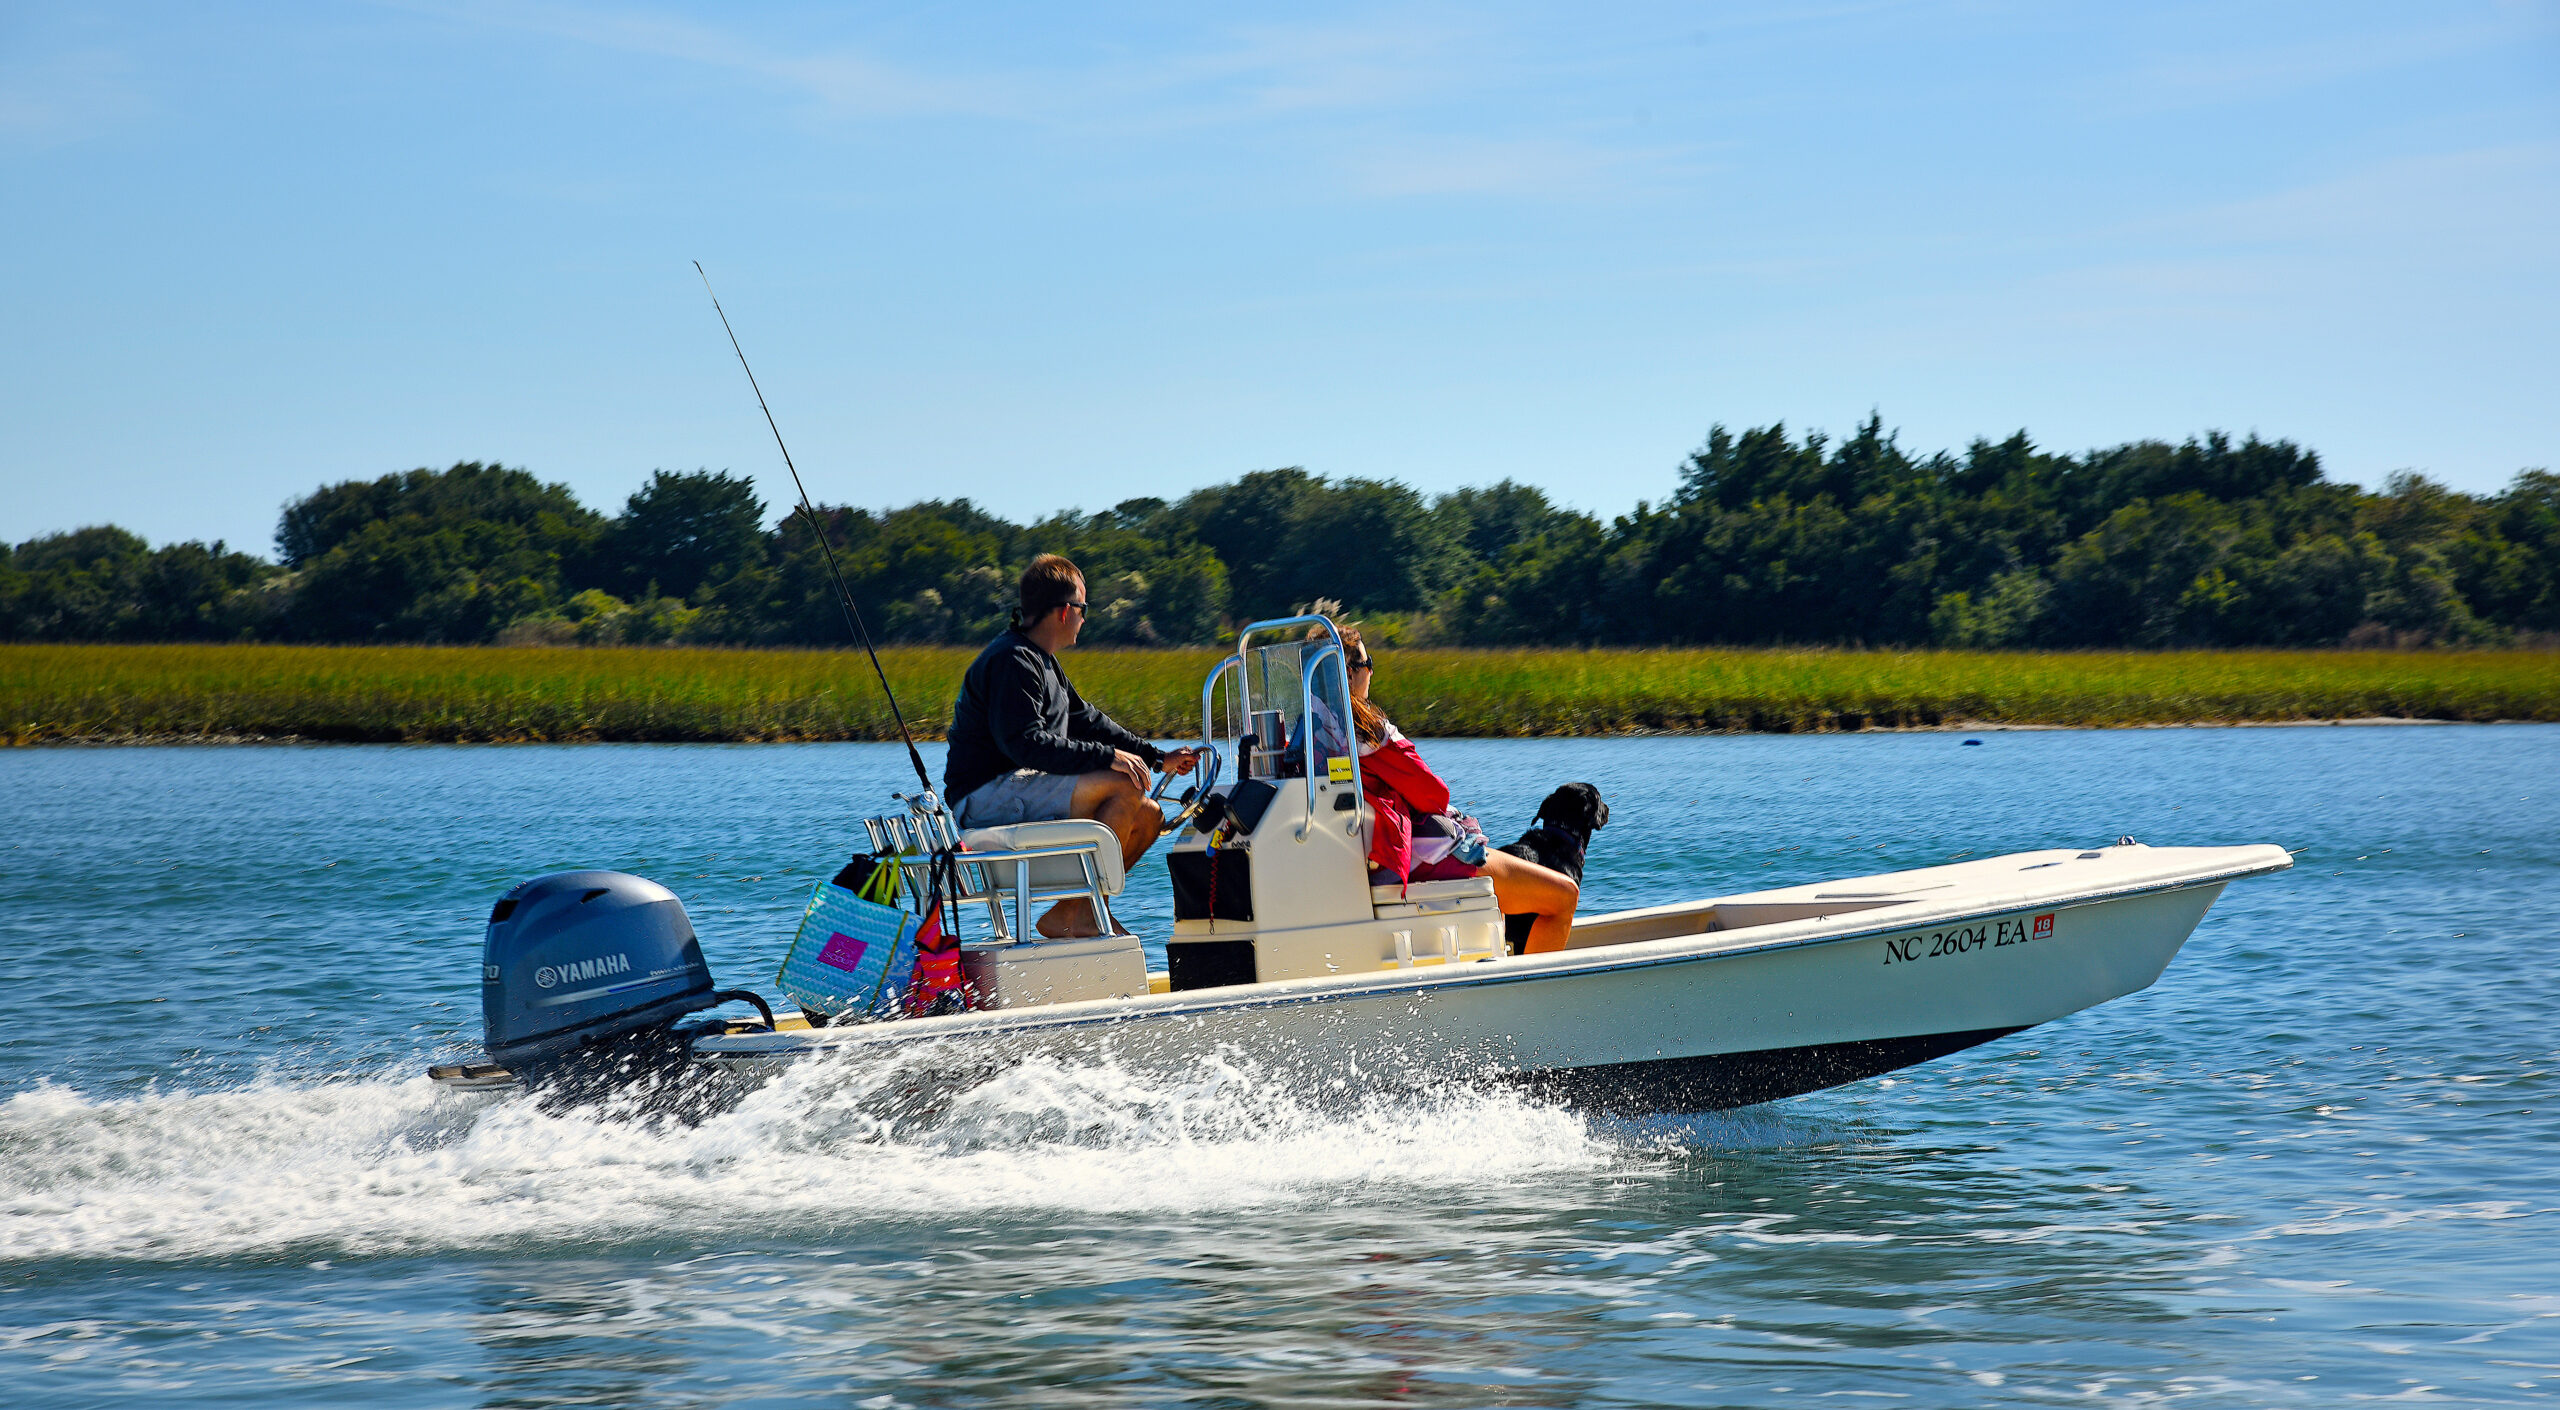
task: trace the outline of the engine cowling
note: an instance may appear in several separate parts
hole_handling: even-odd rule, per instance
[[[491,1061],[521,1073],[640,1030],[661,1026],[717,1002],[713,980],[683,905],[670,890],[645,878],[611,871],[567,871],[526,880],[495,904],[482,948],[484,1039]]]

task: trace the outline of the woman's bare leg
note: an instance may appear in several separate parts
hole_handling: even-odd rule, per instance
[[[1491,851],[1480,871],[1492,880],[1500,909],[1507,914],[1532,913],[1536,915],[1524,946],[1525,953],[1542,953],[1566,949],[1579,896],[1579,886],[1573,879],[1551,869],[1503,852]]]

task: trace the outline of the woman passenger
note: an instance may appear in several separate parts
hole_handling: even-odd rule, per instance
[[[1452,801],[1448,785],[1423,761],[1417,749],[1369,699],[1375,666],[1356,627],[1341,627],[1364,795],[1374,814],[1369,857],[1373,885],[1403,884],[1413,873],[1413,816],[1448,813]],[[1432,880],[1477,874],[1490,878],[1502,912],[1536,915],[1524,947],[1528,954],[1566,949],[1578,900],[1578,883],[1559,872],[1501,851],[1488,850],[1482,865],[1470,867],[1452,861],[1437,864]]]

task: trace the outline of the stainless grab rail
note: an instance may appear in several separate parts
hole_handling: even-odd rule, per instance
[[[1097,842],[1083,842],[993,851],[958,851],[958,835],[946,817],[876,817],[863,820],[874,851],[896,865],[899,882],[913,909],[922,912],[932,889],[930,870],[937,853],[950,852],[956,893],[947,898],[952,908],[944,915],[944,924],[958,934],[959,905],[984,903],[993,937],[1001,943],[1021,943],[1031,938],[1035,902],[1087,898],[1104,924],[1113,922],[1099,873]],[[1074,856],[1082,879],[1069,885],[1034,886],[1030,872],[1034,861],[1059,856]],[[1008,924],[1002,902],[1009,891],[1015,900],[1015,919]],[[938,846],[922,845],[938,834],[949,844]],[[1000,870],[1011,867],[1009,880]]]
[[[1316,768],[1321,732],[1316,725],[1314,688],[1320,668],[1330,660],[1336,667],[1346,708],[1350,700],[1345,653],[1337,638],[1334,643],[1319,648],[1302,662],[1301,687],[1301,714],[1305,770],[1306,814],[1296,834],[1302,843],[1315,825],[1318,778]],[[1344,734],[1343,747],[1350,752],[1353,807],[1350,829],[1356,832],[1365,800],[1362,779],[1357,765],[1356,722],[1348,718],[1340,722]]]
[[[1201,695],[1202,723],[1201,741],[1204,747],[1209,745],[1214,738],[1215,689],[1219,681],[1230,668],[1237,668],[1241,672],[1243,657],[1240,651],[1218,663],[1209,674],[1203,686]],[[1240,764],[1240,769],[1250,767],[1248,761]],[[1245,679],[1240,673],[1239,680]]]
[[[958,875],[975,881],[974,887],[962,880],[960,894],[952,898],[955,906],[962,902],[983,902],[988,909],[993,938],[1004,944],[1028,943],[1033,934],[1035,902],[1085,898],[1093,907],[1105,935],[1117,927],[1100,879],[1096,843],[1084,842],[986,852],[959,852],[953,857]],[[1032,863],[1038,859],[1071,855],[1077,860],[1082,879],[1080,884],[1035,888],[1031,878]],[[1016,903],[1013,925],[1006,924],[1002,902],[1008,885],[999,879],[995,869],[1009,865],[1012,869],[1010,888]]]
[[[1288,627],[1321,624],[1334,647],[1338,649],[1342,644],[1339,630],[1328,616],[1310,613],[1284,618],[1251,622],[1241,630],[1234,658],[1240,662],[1249,650],[1252,636],[1258,632],[1274,631]],[[1244,694],[1244,716],[1249,718],[1251,713],[1251,690],[1250,671],[1242,675]]]
[[[1346,709],[1350,698],[1344,646],[1338,626],[1325,614],[1312,613],[1248,623],[1240,632],[1235,654],[1213,670],[1203,692],[1204,739],[1210,712],[1210,690],[1229,665],[1243,666],[1253,635],[1301,626],[1322,625],[1328,642],[1302,661],[1300,716],[1306,736],[1305,745],[1308,811],[1295,834],[1302,843],[1314,826],[1317,779],[1314,770],[1317,732],[1313,724],[1313,683],[1318,669],[1327,660],[1334,661]],[[1352,777],[1354,808],[1348,830],[1357,833],[1366,793],[1356,765],[1356,731],[1353,722],[1345,719],[1346,747],[1353,750],[1354,765]],[[1252,712],[1252,671],[1240,668],[1238,677],[1242,717],[1249,719]],[[1240,771],[1249,768],[1249,759],[1239,763]]]

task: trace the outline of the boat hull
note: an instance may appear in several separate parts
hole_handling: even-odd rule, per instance
[[[1862,1079],[2004,1036],[2147,987],[2163,972],[2231,877],[2282,868],[2280,849],[2183,849],[2246,854],[2230,864],[2062,895],[1899,903],[1785,924],[1418,970],[1324,978],[796,1033],[734,1035],[697,1042],[696,1062],[738,1076],[819,1055],[860,1062],[926,1043],[948,1045],[947,1062],[968,1067],[1031,1056],[1103,1055],[1136,1068],[1179,1070],[1224,1053],[1292,1078],[1346,1090],[1486,1079],[1515,1083],[1582,1105],[1617,1111],[1710,1110],[1767,1101]]]
[[[1503,1080],[1574,1106],[1628,1115],[1716,1111],[1777,1100],[1870,1078],[2024,1031],[2020,1026],[1620,1063],[1592,1067],[1548,1069],[1508,1076]]]

